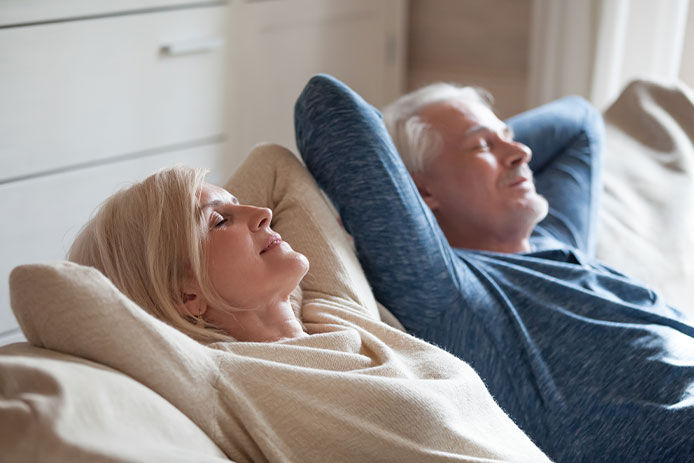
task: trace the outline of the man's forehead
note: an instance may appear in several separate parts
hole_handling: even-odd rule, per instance
[[[499,119],[485,103],[470,100],[456,99],[435,103],[422,109],[420,116],[435,127],[439,129],[447,129],[458,133],[471,134],[488,129],[494,131],[504,130],[506,127],[505,123]]]

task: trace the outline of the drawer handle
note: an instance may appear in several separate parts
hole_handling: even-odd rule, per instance
[[[190,54],[211,52],[222,47],[224,44],[224,40],[219,38],[213,38],[211,39],[201,39],[189,40],[165,44],[161,45],[160,50],[161,54],[165,56],[177,56]]]

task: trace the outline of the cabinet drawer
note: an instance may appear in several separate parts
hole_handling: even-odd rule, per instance
[[[111,0],[2,0],[2,7],[0,11],[0,26],[4,26],[49,21],[58,21],[73,18],[81,18],[99,15],[118,14],[156,9],[187,7],[195,4],[200,5],[223,4],[227,1],[183,0],[120,0],[116,2]]]
[[[0,75],[0,181],[137,152],[220,135],[224,132],[226,51],[225,44],[228,10],[226,6],[217,6],[12,28],[0,29],[0,61],[3,71]]]
[[[222,144],[205,146],[161,154],[58,174],[0,185],[0,211],[4,225],[0,230],[0,313],[0,336],[16,328],[17,324],[10,309],[8,279],[10,271],[19,264],[63,260],[74,238],[99,204],[110,195],[119,189],[142,179],[157,169],[180,163],[196,167],[204,167],[212,169],[208,181],[220,184],[230,175],[223,171],[225,149]]]

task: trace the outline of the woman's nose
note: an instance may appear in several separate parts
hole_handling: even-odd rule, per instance
[[[253,207],[254,211],[250,216],[249,225],[252,231],[256,231],[266,227],[269,227],[271,222],[272,217],[272,213],[271,209],[267,208],[257,207]]]

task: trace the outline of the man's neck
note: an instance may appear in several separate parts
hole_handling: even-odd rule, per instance
[[[435,213],[436,218],[450,245],[455,248],[489,251],[503,253],[522,253],[531,251],[530,236],[537,222],[524,221],[524,217],[510,219],[493,227],[486,223],[473,220],[464,221],[457,218],[452,220]]]
[[[498,240],[491,236],[480,239],[452,239],[447,236],[449,243],[452,247],[457,248],[480,250],[504,253],[516,253],[529,252],[531,249],[529,239],[528,237],[515,240]]]

